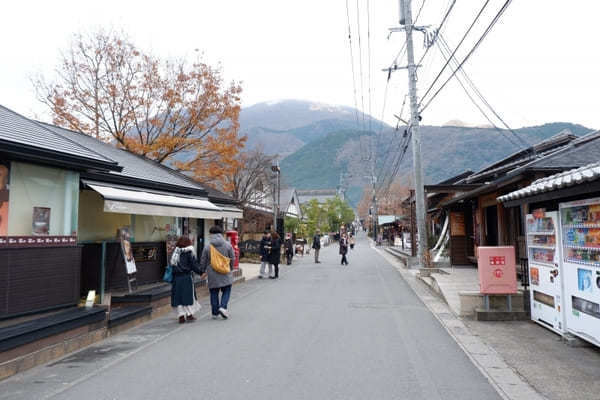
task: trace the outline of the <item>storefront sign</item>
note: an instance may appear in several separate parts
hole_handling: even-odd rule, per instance
[[[77,246],[77,236],[42,236],[44,237],[36,236],[0,236],[0,248],[18,248],[41,247],[62,247]]]
[[[466,236],[465,223],[464,214],[461,212],[450,212],[451,232],[451,236]]]

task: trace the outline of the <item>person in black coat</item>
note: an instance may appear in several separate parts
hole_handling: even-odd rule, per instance
[[[289,233],[287,235],[284,244],[286,259],[287,265],[291,265],[294,252],[294,247],[293,243],[292,238]]]
[[[348,250],[348,239],[346,233],[343,233],[340,238],[339,247],[339,252],[342,256],[341,263],[343,265],[348,265],[348,262],[346,257]]]
[[[268,278],[272,279],[276,279],[278,278],[280,258],[281,258],[281,248],[282,244],[279,235],[275,232],[271,232],[271,240],[269,258],[269,263],[274,266],[274,274]]]
[[[320,237],[321,239],[320,231],[318,228],[313,238],[313,242],[312,247],[314,250],[314,257],[315,263],[320,263],[319,258],[319,254],[321,246]]]
[[[187,321],[193,321],[196,319],[193,315],[197,308],[197,302],[192,275],[192,271],[202,275],[198,262],[191,240],[187,237],[181,236],[178,240],[174,251],[170,261],[173,273],[173,278],[171,296],[171,306],[177,308],[179,323],[183,323]]]
[[[261,279],[265,278],[268,276],[272,276],[272,267],[269,262],[269,256],[270,250],[269,250],[271,243],[271,239],[270,232],[265,231],[262,238],[260,242],[259,250],[261,258],[261,263],[260,272],[258,277]],[[269,269],[269,273],[267,276],[266,271],[268,265]]]

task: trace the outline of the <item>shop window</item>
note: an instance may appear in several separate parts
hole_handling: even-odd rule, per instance
[[[10,236],[37,236],[54,235],[58,236],[77,235],[77,228],[79,185],[79,176],[77,172],[17,162],[12,162],[10,166],[10,177],[7,194],[8,198],[8,223],[6,234]],[[4,225],[0,219],[0,224]]]

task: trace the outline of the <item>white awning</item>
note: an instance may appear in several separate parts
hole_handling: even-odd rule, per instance
[[[86,182],[87,186],[100,194],[104,199],[104,212],[131,214],[198,218],[201,219],[220,219],[226,216],[224,211],[209,201],[204,199],[154,193],[132,189],[126,189],[90,183]]]
[[[243,210],[240,209],[231,205],[227,205],[217,204],[217,206],[221,208],[224,218],[242,219],[243,217]]]

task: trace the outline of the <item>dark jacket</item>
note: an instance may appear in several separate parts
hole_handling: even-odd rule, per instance
[[[319,234],[315,234],[313,238],[313,242],[312,247],[314,249],[320,249],[321,247],[320,236]]]
[[[208,289],[224,287],[233,284],[233,278],[232,274],[235,258],[235,254],[233,249],[229,242],[226,241],[221,234],[211,234],[209,241],[205,247],[200,260],[200,268],[202,272],[207,272]],[[230,259],[230,272],[227,274],[220,274],[213,269],[210,263],[210,245],[212,245],[223,255]]]
[[[285,247],[286,254],[293,254],[293,247],[294,249],[293,243],[291,239],[286,239],[284,245],[284,249]]]
[[[269,262],[272,264],[277,265],[280,263],[281,253],[281,239],[272,239],[271,242],[271,248],[269,256]]]
[[[182,249],[178,248],[179,256],[178,262],[172,265],[173,273],[173,278],[171,296],[171,304],[174,308],[179,305],[184,305],[188,306],[193,304],[196,297],[192,276],[192,271],[200,274],[202,273],[195,255],[193,248],[192,246]]]
[[[268,249],[265,249],[265,246],[269,246],[270,244],[270,240],[267,236],[263,236],[260,242],[259,251],[260,251],[261,261],[266,262],[268,262],[269,258],[269,253]]]
[[[346,254],[347,254],[348,248],[348,240],[344,238],[340,238],[339,246],[339,254],[343,255]]]

